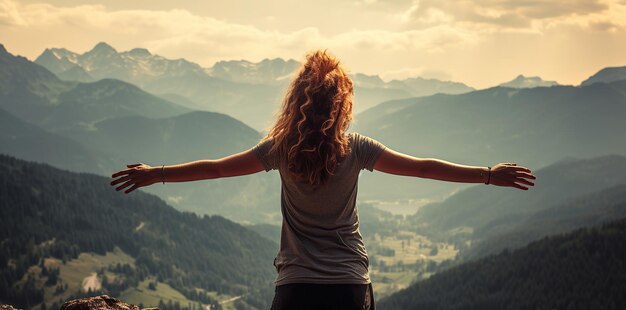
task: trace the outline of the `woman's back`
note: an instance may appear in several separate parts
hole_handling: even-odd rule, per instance
[[[295,283],[343,284],[347,283],[360,284],[370,283],[368,271],[368,257],[359,230],[358,215],[355,207],[357,195],[358,176],[362,169],[372,170],[375,162],[386,147],[374,140],[356,133],[348,134],[350,151],[341,160],[325,183],[321,185],[312,185],[306,182],[296,180],[290,176],[278,155],[269,152],[273,141],[266,140],[258,144],[253,150],[267,171],[274,169],[279,170],[281,177],[281,208],[283,219],[280,250],[274,264],[278,272],[276,285]]]

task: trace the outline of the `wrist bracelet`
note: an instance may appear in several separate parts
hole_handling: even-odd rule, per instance
[[[164,177],[164,165],[162,165],[161,172],[161,179],[163,184],[165,184]]]
[[[488,167],[488,178],[486,182],[484,183],[487,185],[491,184],[490,183],[491,169],[491,167]]]

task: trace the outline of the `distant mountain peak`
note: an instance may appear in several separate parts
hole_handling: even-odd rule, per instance
[[[296,60],[290,59],[286,60],[282,58],[266,58],[258,62],[253,62],[246,60],[224,60],[216,62],[211,68],[206,69],[206,73],[210,76],[233,82],[256,84],[277,83],[281,83],[297,69],[301,65]]]
[[[498,85],[503,87],[520,88],[525,88],[544,87],[548,87],[552,86],[559,85],[556,81],[547,81],[537,76],[527,76],[520,74],[512,80]]]
[[[40,57],[43,56],[54,56],[54,53],[53,48],[46,48],[42,54],[41,53]]]
[[[152,56],[148,49],[142,48],[134,48],[128,52],[129,55],[139,57],[147,57]]]
[[[109,53],[114,52],[112,53],[117,53],[117,51],[110,45],[104,42],[100,42],[94,46],[94,48],[89,52],[104,52]]]
[[[259,63],[278,63],[282,64],[291,63],[296,63],[298,62],[292,59],[286,59],[278,57],[277,57],[275,58],[266,58],[260,61],[262,62]]]
[[[61,60],[59,59],[68,58],[75,58],[71,56],[75,56],[76,54],[64,48],[46,48],[40,57],[51,57]]]
[[[4,45],[0,43],[0,53],[8,53],[8,52],[4,46]]]

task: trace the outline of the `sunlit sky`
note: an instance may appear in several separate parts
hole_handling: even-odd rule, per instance
[[[520,74],[576,85],[603,67],[626,65],[626,0],[567,0],[556,1],[528,0],[455,0],[319,0],[306,2],[289,0],[263,1],[129,0],[91,1],[65,0],[46,1],[30,0],[0,0],[0,42],[12,53],[22,55],[33,60],[47,47],[63,47],[82,54],[101,41],[109,43],[120,52],[141,46],[168,58],[184,58],[208,67],[219,60],[247,59],[251,61],[279,57],[301,60],[309,49],[326,48],[341,58],[350,71],[381,75],[385,80],[415,76],[459,81],[478,88],[489,87],[511,79]]]

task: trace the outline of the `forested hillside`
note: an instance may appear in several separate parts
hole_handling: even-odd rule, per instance
[[[500,221],[500,227],[485,227],[487,231],[482,230],[476,231],[475,235],[482,239],[474,244],[464,256],[470,258],[475,258],[497,253],[507,248],[511,249],[519,247],[546,236],[566,232],[580,227],[597,225],[603,222],[626,217],[626,182],[600,191],[570,199],[566,202],[535,213],[528,217],[521,217],[516,221]]]
[[[626,155],[626,134],[626,122],[622,119],[626,112],[626,84],[622,81],[613,81],[609,83],[597,83],[582,87],[560,86],[519,89],[496,87],[458,95],[439,95],[386,102],[355,116],[355,130],[379,140],[392,149],[419,157],[432,157],[463,164],[488,166],[501,162],[515,162],[535,170],[568,157],[587,158],[613,154]],[[425,182],[380,176],[368,176],[360,186],[365,199],[439,199],[462,187],[459,183]]]
[[[389,297],[378,304],[381,309],[559,309],[624,309],[626,305],[626,263],[626,219],[618,221],[595,228],[582,229],[568,234],[546,238],[514,251],[508,251],[459,266],[437,274]]]
[[[66,279],[65,265],[82,260],[84,252],[100,255],[119,253],[120,260],[113,259],[99,269],[85,271],[87,277],[92,271],[103,285],[99,291],[116,295],[135,290],[142,281],[150,280],[157,286],[167,285],[189,300],[206,304],[216,303],[215,294],[241,296],[246,303],[262,308],[269,304],[267,290],[271,290],[274,272],[272,264],[276,244],[237,224],[218,216],[198,216],[194,214],[178,212],[153,195],[138,192],[127,196],[115,191],[109,185],[110,179],[88,174],[77,174],[59,170],[46,165],[27,162],[0,154],[0,295],[1,301],[28,308],[44,301],[49,305],[71,296],[78,296],[85,292]],[[82,268],[69,268],[74,272]]]
[[[614,220],[626,216],[626,157],[613,155],[586,159],[570,159],[559,162],[534,172],[537,177],[534,187],[528,191],[482,185],[478,185],[459,192],[439,203],[428,204],[407,219],[414,231],[431,236],[432,238],[454,243],[461,251],[461,259],[479,258],[489,254],[495,254],[506,248],[513,249],[525,245],[531,241],[553,234],[561,233],[585,226],[595,225],[605,221]]]

